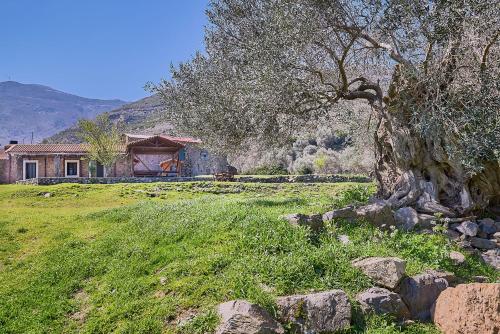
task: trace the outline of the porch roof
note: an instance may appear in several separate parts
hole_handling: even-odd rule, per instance
[[[128,149],[135,147],[150,146],[152,145],[158,147],[163,147],[165,146],[170,147],[181,148],[185,147],[184,143],[177,141],[172,140],[170,137],[161,135],[154,135],[156,136],[151,136],[141,139],[130,142],[126,145]]]
[[[176,142],[183,143],[181,144],[190,143],[201,143],[203,142],[199,139],[192,138],[188,137],[178,137],[161,134],[157,135],[153,135],[133,134],[125,134],[125,135],[129,141],[129,143],[136,142],[142,140],[151,138],[156,137],[160,137]]]

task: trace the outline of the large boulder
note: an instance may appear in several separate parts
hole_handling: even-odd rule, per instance
[[[391,289],[395,289],[405,274],[406,264],[404,260],[392,257],[369,257],[371,258],[357,259],[351,262],[353,266],[360,269],[364,274],[368,276],[378,285]]]
[[[350,327],[351,309],[347,295],[341,290],[330,290],[330,291],[301,295],[296,295],[281,297],[277,299],[277,303],[280,321],[284,324],[288,324],[291,330],[290,333],[329,333],[339,331]]]
[[[484,234],[489,235],[496,233],[497,231],[496,225],[494,220],[490,218],[484,218],[486,219],[479,220],[479,228]]]
[[[417,212],[414,208],[408,207],[404,207],[400,208],[394,212],[394,221],[395,219],[397,225],[402,229],[408,231],[413,230],[419,223],[419,216]]]
[[[324,222],[328,222],[334,219],[339,218],[355,218],[356,216],[355,208],[352,206],[347,206],[347,207],[330,211],[327,212],[322,215],[322,218]]]
[[[448,281],[444,278],[431,272],[427,272],[416,276],[403,279],[400,285],[400,294],[403,300],[409,309],[412,319],[423,321],[430,320],[432,306],[442,291],[449,287]]]
[[[221,321],[216,330],[216,334],[276,334],[274,333],[284,334],[284,329],[280,324],[270,316],[268,312],[261,307],[255,304],[252,304],[244,300],[234,300],[219,305],[217,310],[220,317]]]
[[[321,231],[324,227],[322,216],[323,215],[317,214],[308,215],[304,214],[290,214],[283,217],[286,220],[291,224],[295,226],[306,226],[310,227],[312,231],[317,232]]]
[[[478,231],[478,226],[476,223],[469,221],[465,221],[456,227],[456,228],[459,232],[467,236],[473,237],[477,235]]]
[[[485,263],[489,264],[497,270],[500,270],[500,248],[495,248],[497,249],[492,249],[485,252],[481,254],[481,256]]]
[[[377,226],[390,226],[395,225],[395,222],[391,206],[388,202],[383,200],[380,200],[373,203],[360,207],[356,209],[356,216],[363,218]]]
[[[476,248],[488,250],[490,249],[494,249],[497,247],[496,240],[492,240],[481,238],[475,237],[471,237],[470,240],[471,245]]]
[[[440,294],[433,309],[433,319],[435,324],[446,334],[464,333],[487,334],[493,334],[500,333],[500,283],[473,283],[471,284],[461,284],[454,288],[449,288]]]
[[[360,303],[361,307],[365,313],[372,312],[376,314],[388,314],[394,316],[396,319],[401,320],[409,319],[411,314],[399,295],[386,289],[377,287],[373,287],[358,294],[356,300]]]

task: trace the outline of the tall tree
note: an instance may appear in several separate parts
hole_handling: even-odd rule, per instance
[[[346,117],[344,104],[355,101],[365,101],[370,107],[371,118],[375,123],[376,178],[379,182],[379,194],[394,207],[413,206],[420,212],[431,213],[440,212],[447,216],[462,215],[500,203],[500,130],[499,61],[500,1],[488,0],[212,0],[207,13],[210,23],[206,30],[206,54],[199,53],[191,60],[173,69],[173,79],[154,87],[163,96],[168,111],[179,127],[226,149],[239,145],[250,137],[257,141],[278,144],[288,139],[294,130],[312,122],[323,121],[328,114]]]
[[[79,134],[82,139],[88,145],[89,149],[88,158],[100,163],[105,167],[109,168],[123,155],[122,146],[121,134],[118,128],[118,125],[111,122],[107,114],[99,114],[95,120],[89,120],[83,119],[78,121]]]

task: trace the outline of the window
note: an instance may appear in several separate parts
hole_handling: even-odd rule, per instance
[[[23,178],[24,180],[36,178],[38,177],[38,161],[36,160],[24,160],[23,163]]]
[[[208,160],[209,156],[208,152],[205,150],[204,150],[200,152],[200,158],[203,160]]]
[[[79,160],[66,160],[65,163],[65,176],[68,177],[78,177],[79,175]]]

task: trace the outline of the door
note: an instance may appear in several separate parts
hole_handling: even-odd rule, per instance
[[[25,179],[32,179],[37,177],[37,164],[34,162],[25,162]]]
[[[96,165],[96,177],[104,177],[104,167],[101,163],[97,162]]]

